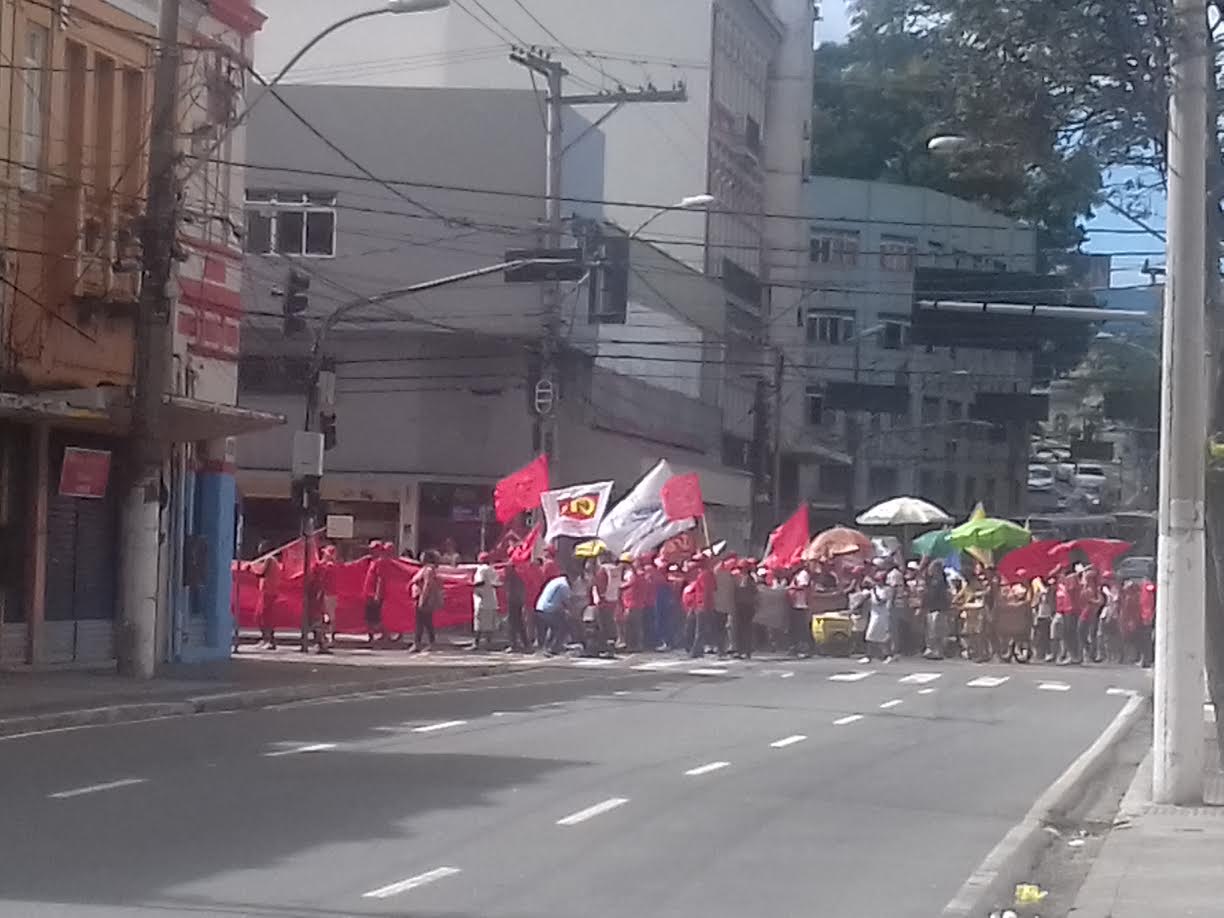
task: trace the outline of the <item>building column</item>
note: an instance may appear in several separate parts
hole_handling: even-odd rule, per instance
[[[419,519],[420,483],[415,481],[404,485],[399,490],[399,514],[398,547],[401,554],[406,549],[412,550],[415,555],[419,555],[420,548],[419,541]]]
[[[195,529],[207,546],[198,594],[201,610],[205,618],[205,645],[191,659],[228,659],[232,647],[233,617],[231,606],[232,582],[232,563],[235,553],[235,512],[237,491],[235,478],[233,439],[208,444],[207,452],[202,453],[195,480]]]
[[[27,554],[24,599],[27,628],[27,663],[34,664],[40,662],[43,655],[43,628],[45,619],[49,492],[50,486],[50,429],[47,423],[36,423],[31,430],[31,449],[32,459],[28,507],[29,531],[30,541]]]

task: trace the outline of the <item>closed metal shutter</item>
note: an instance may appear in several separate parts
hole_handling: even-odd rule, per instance
[[[113,444],[75,436],[54,437],[51,446],[52,463],[48,512],[45,662],[100,662],[114,658],[114,628],[118,551],[118,519],[115,481],[110,482],[105,499],[93,499],[63,497],[58,494],[59,471],[65,445],[109,450]]]

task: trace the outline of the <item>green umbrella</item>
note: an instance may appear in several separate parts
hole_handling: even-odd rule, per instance
[[[949,542],[959,550],[976,549],[986,550],[994,553],[1004,553],[1030,544],[1032,536],[1028,530],[1006,519],[988,518],[972,519],[951,531],[948,535]]]
[[[956,550],[949,540],[950,530],[945,528],[928,532],[912,540],[912,553],[923,557],[940,558],[947,558],[954,554]]]

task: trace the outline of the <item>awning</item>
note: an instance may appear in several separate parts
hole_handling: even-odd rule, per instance
[[[217,440],[282,426],[287,422],[283,415],[198,400],[180,396],[166,395],[163,401],[165,408],[165,426],[167,439],[172,442],[188,442],[204,440]]]
[[[801,459],[814,459],[848,466],[854,463],[853,458],[847,453],[812,442],[802,442],[786,448],[785,453]]]
[[[98,408],[74,405],[62,398],[33,394],[29,395],[0,391],[0,418],[29,422],[39,421],[68,423],[106,431],[114,430],[115,422],[109,412]]]

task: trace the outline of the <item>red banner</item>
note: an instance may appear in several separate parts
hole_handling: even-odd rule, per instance
[[[403,559],[384,558],[377,561],[383,566],[385,592],[382,610],[382,628],[386,633],[411,635],[415,628],[416,606],[408,587],[421,566],[418,562]],[[365,605],[362,589],[367,570],[374,560],[367,556],[353,562],[336,565],[335,592],[337,598],[336,631],[343,634],[366,634]],[[470,630],[473,616],[473,565],[439,568],[444,597],[443,607],[433,614],[435,627],[440,630]],[[300,630],[303,592],[299,539],[297,546],[298,566],[291,575],[289,563],[284,563],[284,572],[270,623],[275,630]],[[258,630],[259,577],[247,564],[234,562],[232,604],[240,629]],[[526,607],[532,607],[544,584],[538,564],[523,564],[515,566],[525,583]]]
[[[661,492],[662,505],[669,520],[676,521],[704,516],[704,504],[699,475],[694,473],[673,476],[663,486]]]

